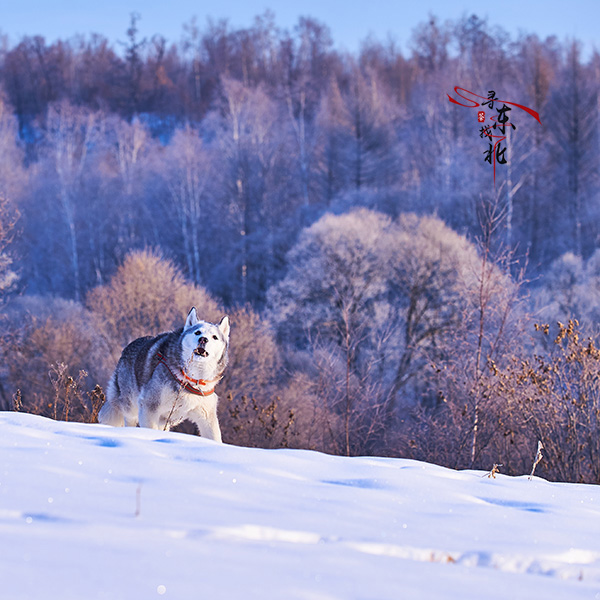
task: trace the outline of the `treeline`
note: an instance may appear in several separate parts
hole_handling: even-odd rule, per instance
[[[248,29],[233,30],[224,22],[185,26],[183,43],[172,45],[159,36],[141,41],[134,16],[122,47],[112,47],[101,35],[47,44],[39,37],[25,38],[13,48],[5,43],[0,52],[0,83],[2,90],[2,190],[20,206],[22,282],[30,291],[78,298],[111,275],[131,247],[160,247],[183,267],[187,276],[229,301],[262,305],[267,287],[283,275],[283,257],[301,229],[327,210],[342,211],[353,205],[368,206],[394,216],[407,211],[436,214],[456,230],[474,237],[479,233],[478,205],[496,196],[505,215],[500,238],[526,257],[535,276],[568,250],[586,259],[593,252],[598,241],[598,160],[600,57],[597,53],[583,63],[577,41],[540,40],[533,34],[514,39],[475,16],[448,23],[432,20],[417,27],[404,54],[395,44],[366,41],[358,56],[336,52],[327,27],[311,19],[301,19],[293,32],[281,31],[267,12]],[[496,189],[474,111],[450,103],[447,97],[457,85],[487,97],[488,91],[538,111],[542,124],[515,107],[508,165],[497,164]]]
[[[442,24],[434,18],[416,28],[406,54],[392,43],[366,42],[356,56],[336,51],[326,25],[302,18],[292,33],[279,30],[268,13],[247,30],[232,30],[226,23],[188,24],[179,46],[158,37],[140,41],[134,16],[121,53],[100,36],[46,44],[38,36],[0,48],[0,290],[5,298],[1,404],[62,418],[93,419],[107,378],[123,346],[134,337],[178,326],[192,304],[211,319],[226,311],[232,314],[233,359],[220,412],[226,441],[267,446],[295,445],[339,453],[402,454],[459,467],[503,465],[509,473],[527,472],[540,439],[553,453],[536,471],[554,478],[599,482],[598,446],[593,435],[598,418],[597,351],[590,340],[600,311],[598,191],[600,54],[582,61],[578,42],[525,36],[515,39],[474,16]],[[456,86],[527,106],[540,113],[541,124],[515,108],[506,164],[496,164],[496,187],[475,111],[448,102]],[[555,325],[534,331],[534,321]]]

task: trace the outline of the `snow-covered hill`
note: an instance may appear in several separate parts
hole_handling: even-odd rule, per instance
[[[555,484],[536,478],[487,477],[481,472],[458,472],[409,460],[335,457],[307,451],[270,451],[221,445],[183,434],[57,422],[26,414],[0,412],[0,598],[9,600],[172,599],[314,600],[457,599],[600,599],[600,486]]]

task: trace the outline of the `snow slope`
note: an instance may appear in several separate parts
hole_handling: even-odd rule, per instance
[[[307,451],[248,449],[218,444],[183,434],[58,422],[31,415],[0,412],[0,599],[14,600],[198,598],[259,600],[408,599],[600,599],[600,490],[599,486],[549,483],[537,478],[497,476],[494,480],[479,472],[459,472],[410,460],[335,457]]]

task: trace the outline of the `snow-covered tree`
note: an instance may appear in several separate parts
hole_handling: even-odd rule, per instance
[[[205,249],[214,234],[209,224],[210,206],[212,196],[210,186],[215,177],[211,154],[206,149],[197,130],[188,126],[177,130],[165,152],[164,168],[162,175],[168,191],[166,213],[172,215],[183,247],[186,266],[190,279],[199,285],[206,271]]]
[[[346,452],[351,451],[349,418],[370,408],[391,427],[398,408],[413,404],[417,393],[423,393],[428,364],[434,360],[445,360],[451,355],[459,337],[471,344],[472,356],[477,353],[477,337],[474,332],[480,324],[476,318],[466,320],[464,316],[477,311],[481,259],[475,246],[451,230],[435,217],[418,217],[412,214],[403,215],[395,221],[379,213],[364,208],[339,216],[328,214],[302,232],[297,243],[288,254],[288,271],[286,277],[268,292],[270,312],[282,340],[313,352],[317,358],[325,352],[329,359],[320,362],[330,375],[322,373],[321,377],[338,379],[339,402],[346,414]],[[374,396],[365,400],[362,392],[369,388]],[[484,352],[488,340],[480,340]]]
[[[90,151],[97,140],[97,131],[98,115],[84,108],[76,107],[65,101],[50,106],[46,120],[45,137],[49,176],[53,178],[56,197],[50,204],[54,211],[60,214],[66,229],[67,239],[67,252],[71,274],[71,290],[73,296],[77,302],[82,296],[82,280],[79,239],[81,234],[80,223],[82,208],[82,187]]]
[[[534,297],[542,318],[553,325],[557,320],[566,323],[571,319],[578,320],[584,329],[590,333],[594,331],[600,319],[600,250],[597,250],[586,260],[569,251],[554,261],[545,275],[540,278],[541,286],[535,290]]]

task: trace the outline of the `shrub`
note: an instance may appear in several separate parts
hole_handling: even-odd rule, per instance
[[[18,391],[22,410],[48,416],[69,417],[76,420],[89,420],[93,412],[91,400],[84,387],[87,377],[93,382],[105,381],[109,376],[112,365],[109,349],[97,332],[90,312],[75,302],[49,298],[25,297],[14,303],[8,315],[10,324],[3,352],[3,358],[6,371],[6,394],[11,396]],[[58,381],[66,381],[69,377],[78,385],[65,387],[63,395],[60,391],[62,385]],[[67,406],[58,407],[59,396]],[[9,404],[6,397],[3,404]]]
[[[191,307],[195,306],[201,319],[217,321],[221,312],[217,303],[205,290],[186,281],[180,270],[170,261],[164,258],[159,252],[151,250],[138,250],[130,252],[108,284],[99,286],[90,291],[86,299],[86,305],[93,314],[98,327],[104,334],[113,351],[113,357],[116,363],[122,349],[132,340],[142,336],[153,335],[182,326]]]
[[[295,411],[281,394],[284,385],[280,352],[273,333],[268,323],[249,307],[241,307],[230,312],[230,320],[232,325],[230,344],[230,362],[223,381],[220,385],[219,417],[224,439],[230,443],[247,446],[274,447],[289,446],[292,442],[295,420]]]
[[[510,434],[521,438],[528,449],[529,458],[534,455],[537,441],[541,441],[544,447],[544,458],[538,469],[539,473],[556,480],[600,484],[600,354],[597,341],[592,337],[583,337],[578,322],[571,319],[567,324],[558,323],[556,334],[549,350],[537,353],[531,358],[514,358],[506,369],[494,371],[494,375],[498,382],[498,396],[507,399],[506,411],[510,428]],[[535,327],[545,339],[551,336],[549,325]]]

